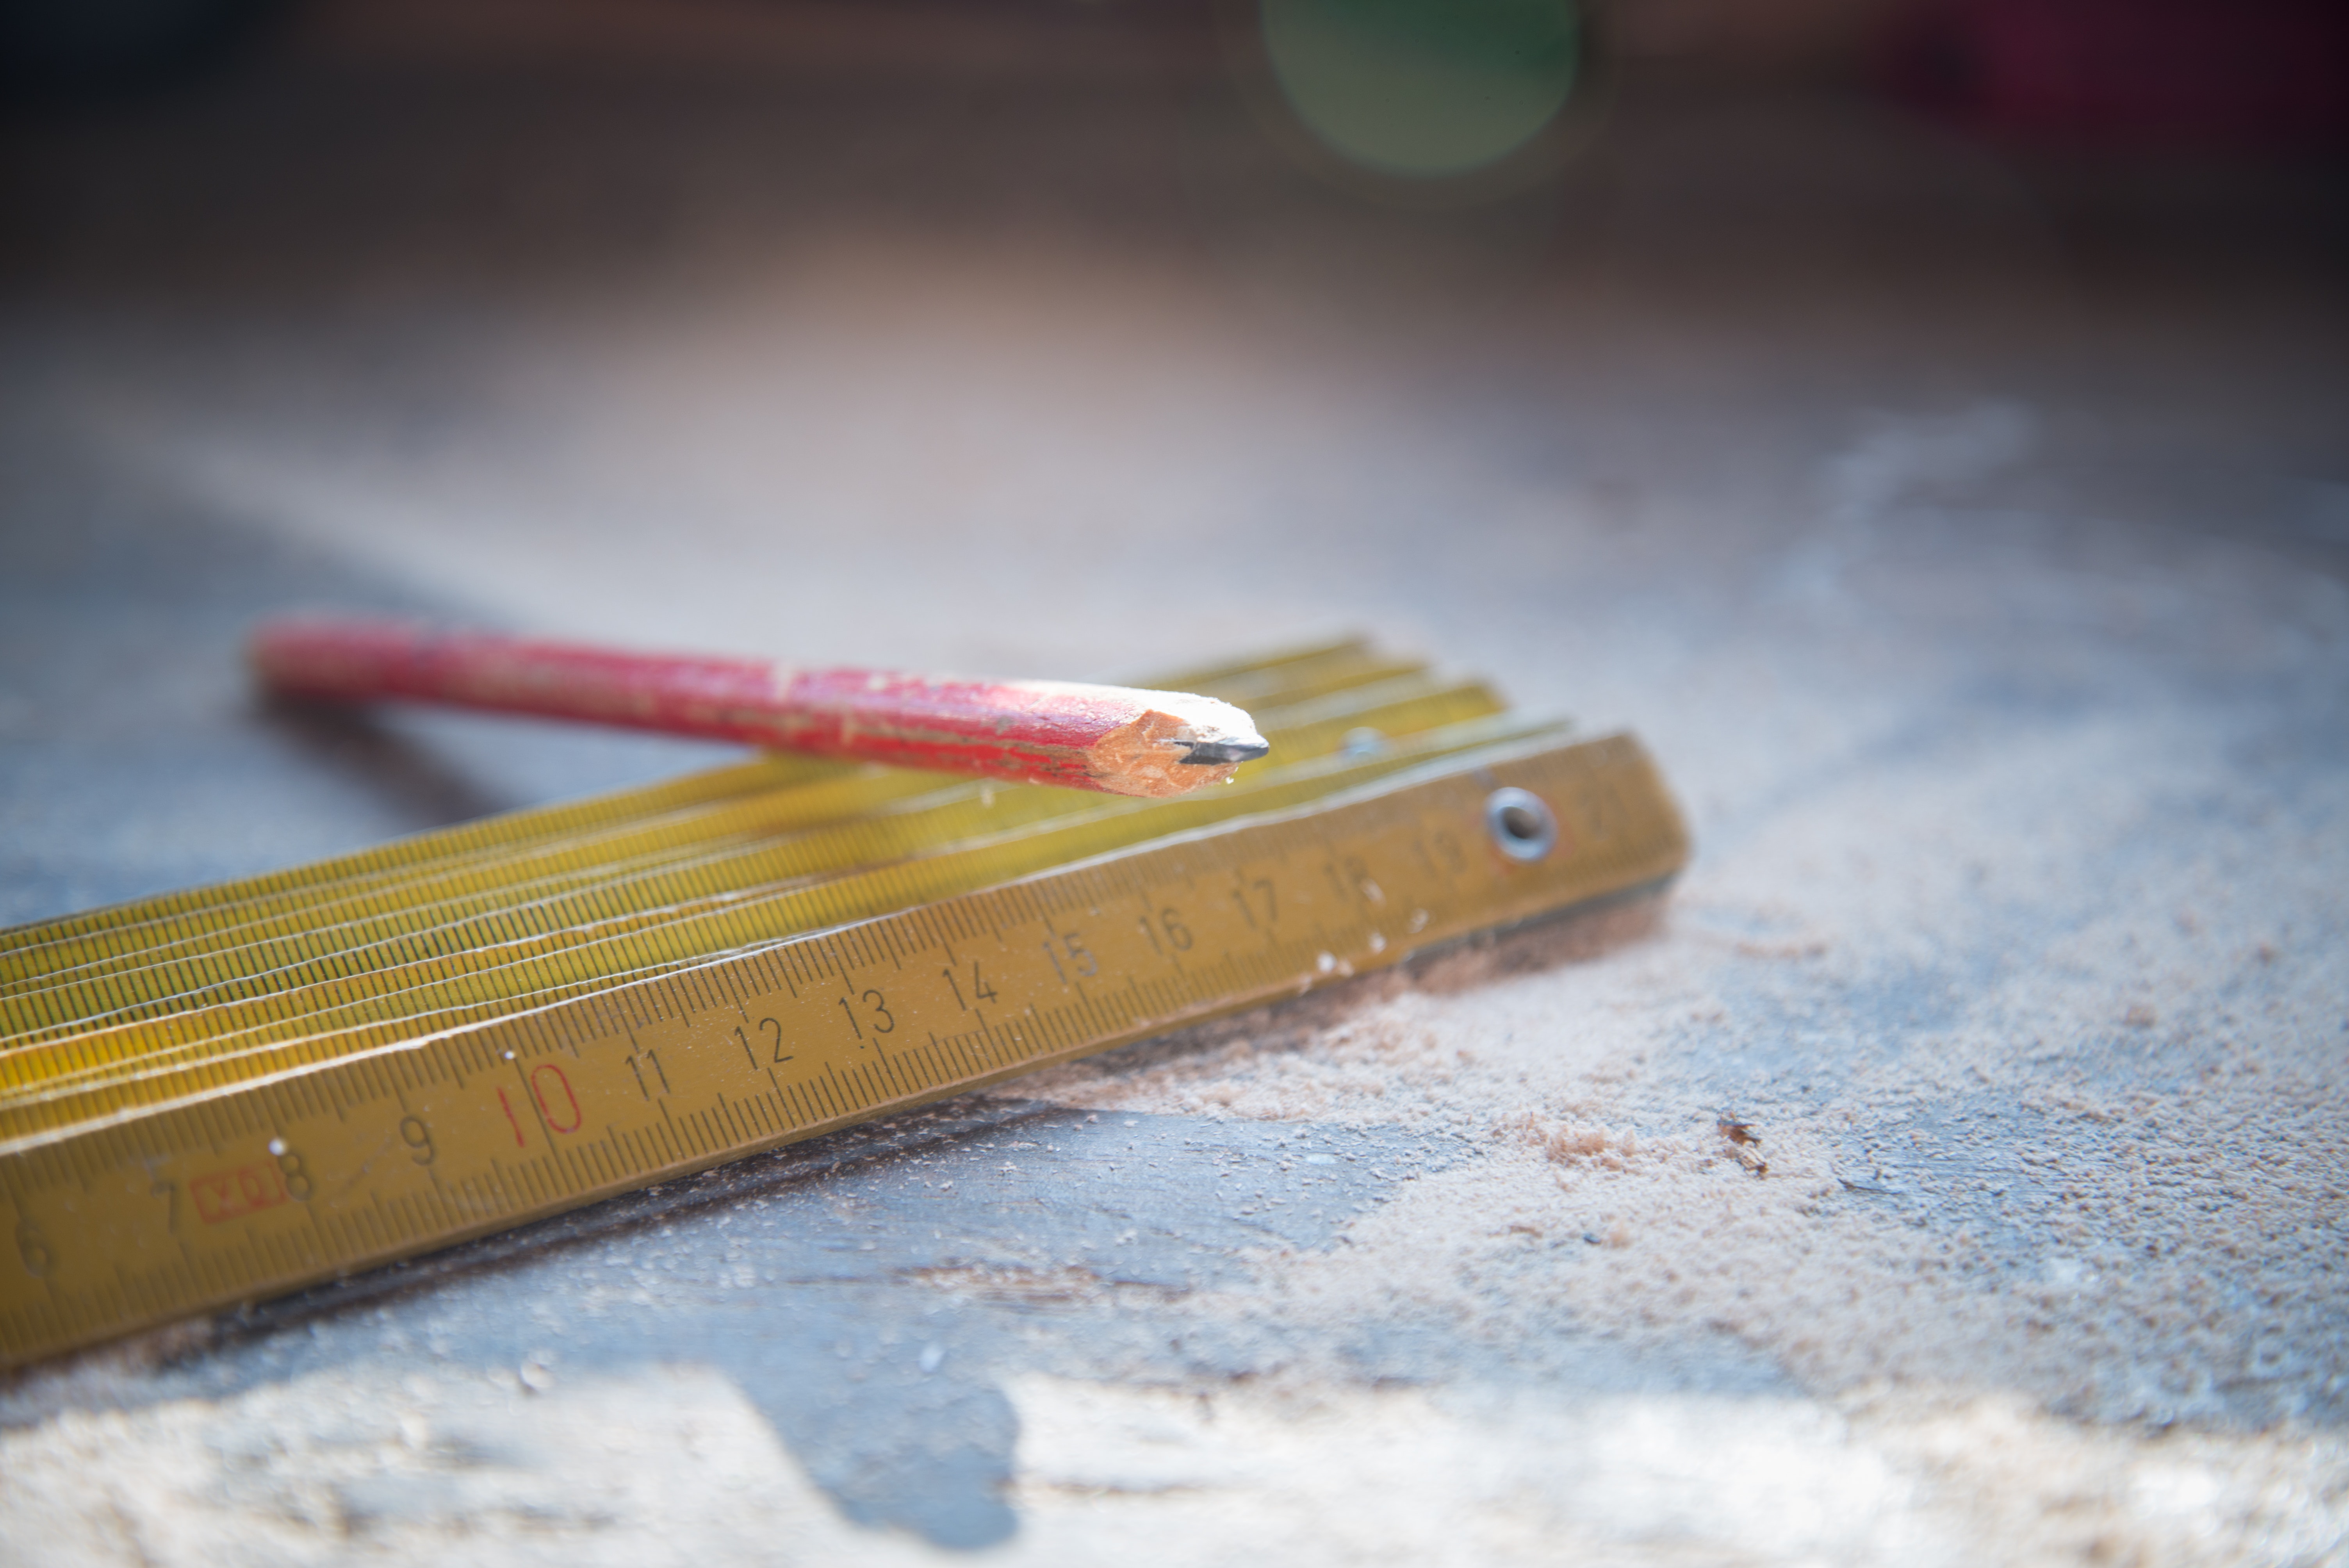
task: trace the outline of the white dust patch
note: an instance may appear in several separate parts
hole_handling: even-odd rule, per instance
[[[325,1373],[213,1401],[184,1400],[126,1411],[78,1409],[0,1438],[0,1561],[32,1568],[122,1563],[149,1568],[267,1567],[332,1563],[559,1564],[564,1568],[725,1563],[935,1562],[919,1544],[848,1526],[807,1480],[763,1419],[726,1377],[696,1367],[651,1367],[624,1377],[570,1378],[560,1366],[535,1359],[490,1377]]]
[[[2071,1564],[2190,1565],[2321,1561],[2349,1537],[2349,1450],[2338,1440],[2175,1434],[2154,1442],[2049,1419],[2015,1401],[1912,1390],[1843,1400],[1645,1395],[1580,1398],[1275,1382],[1192,1389],[1118,1387],[1026,1374],[1006,1385],[1019,1415],[1014,1539],[977,1556],[846,1523],[724,1376],[688,1365],[574,1378],[558,1365],[531,1360],[488,1376],[327,1372],[228,1397],[115,1411],[70,1411],[0,1438],[0,1559],[29,1568],[123,1564],[149,1568],[431,1562],[436,1564],[996,1563],[1055,1568],[1101,1563],[1483,1564]]]
[[[1917,1395],[1833,1407],[1804,1399],[1619,1395],[1557,1404],[1404,1389],[1225,1387],[1212,1393],[1110,1387],[1036,1377],[1013,1384],[1023,1432],[1015,1501],[1026,1522],[1021,1560],[1117,1562],[1144,1543],[1152,1563],[1478,1564],[1530,1563],[1806,1564],[2216,1564],[2318,1560],[2349,1534],[2349,1449],[2338,1441],[2175,1437],[2152,1445],[2045,1418],[2012,1401]]]

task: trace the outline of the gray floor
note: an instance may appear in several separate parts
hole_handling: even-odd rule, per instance
[[[183,101],[11,130],[17,210],[36,220],[0,306],[0,915],[25,920],[707,760],[714,750],[416,715],[336,722],[255,707],[234,665],[242,625],[288,602],[401,606],[628,639],[1029,673],[1122,674],[1360,625],[1497,677],[1527,706],[1639,729],[1690,808],[1699,861],[1666,905],[1544,931],[880,1129],[855,1132],[186,1335],[22,1376],[0,1390],[0,1540],[17,1561],[201,1561],[232,1540],[264,1560],[761,1560],[849,1550],[1152,1560],[1776,1562],[2340,1562],[2349,1533],[2343,1126],[2349,1026],[2349,415],[2337,184],[2324,172],[2005,159],[1847,98],[1631,87],[1588,160],[1559,187],[1472,214],[1380,211],[1290,172],[1213,87],[1181,78],[1087,92],[530,77],[296,60]],[[1772,1173],[1747,1177],[1713,1130],[1724,1113],[1763,1129]]]

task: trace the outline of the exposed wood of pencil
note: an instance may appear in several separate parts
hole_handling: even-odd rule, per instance
[[[855,668],[802,670],[756,659],[647,654],[480,634],[438,632],[400,623],[285,619],[260,626],[248,645],[254,667],[269,687],[291,696],[337,701],[406,699],[574,719],[899,765],[1146,797],[1171,796],[1230,779],[1237,762],[1264,754],[1267,747],[1244,711],[1208,696],[1072,683],[938,678]]]

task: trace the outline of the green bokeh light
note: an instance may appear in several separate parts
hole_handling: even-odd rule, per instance
[[[1383,173],[1428,179],[1467,172],[1502,159],[1534,138],[1560,113],[1575,88],[1582,62],[1580,18],[1573,0],[1261,0],[1264,39],[1274,75],[1300,121],[1328,148],[1351,161]]]

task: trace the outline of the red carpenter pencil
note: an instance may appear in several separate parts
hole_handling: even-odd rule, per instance
[[[1268,750],[1246,712],[1203,696],[1071,683],[932,677],[858,668],[800,669],[756,659],[640,653],[482,634],[440,632],[402,623],[295,619],[264,624],[252,636],[248,653],[258,676],[274,691],[312,700],[405,699],[579,720],[885,763],[1144,797],[1167,797],[1230,779],[1236,765]]]

